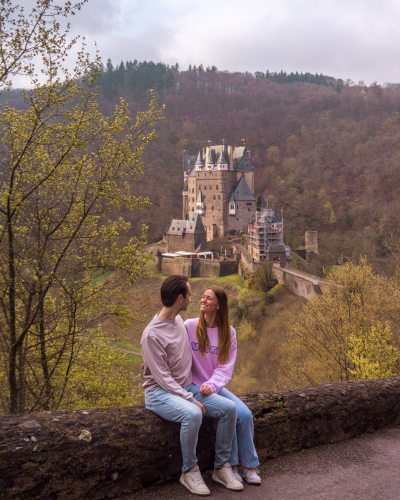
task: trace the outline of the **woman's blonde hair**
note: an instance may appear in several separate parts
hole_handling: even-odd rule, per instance
[[[229,357],[231,348],[231,337],[229,317],[228,299],[224,290],[220,287],[216,286],[208,287],[208,289],[212,290],[218,300],[219,309],[217,311],[218,342],[219,351],[218,356],[218,364],[222,365],[226,363]],[[210,346],[210,342],[207,333],[207,328],[205,320],[204,313],[200,312],[199,320],[196,331],[197,341],[199,345],[199,352],[204,356]]]

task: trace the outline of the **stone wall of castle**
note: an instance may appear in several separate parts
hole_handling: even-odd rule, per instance
[[[217,277],[237,273],[238,269],[238,264],[234,261],[222,261],[197,258],[191,259],[180,257],[176,258],[158,257],[160,261],[160,265],[157,268],[157,272],[168,275],[177,274],[185,275],[189,278],[200,277]]]
[[[167,252],[172,253],[179,251],[194,252],[200,248],[200,251],[204,251],[207,247],[207,238],[206,234],[192,234],[174,235],[166,234],[167,242]]]

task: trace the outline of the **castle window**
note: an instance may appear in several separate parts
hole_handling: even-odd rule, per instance
[[[212,189],[212,185],[209,185],[209,189],[211,190]]]
[[[211,208],[212,212],[214,210],[214,206],[212,206]]]
[[[217,199],[216,198],[216,195],[213,195],[213,200]]]
[[[250,208],[248,208],[248,212],[250,212]]]
[[[248,207],[249,206],[252,206],[252,203],[251,202],[247,202]]]
[[[219,196],[218,194],[218,200],[222,199],[221,198],[220,194]]]
[[[194,202],[194,197],[192,197],[192,202]]]
[[[206,190],[207,189],[205,184],[204,186],[204,190]]]
[[[192,193],[194,193],[194,188],[192,188]]]
[[[194,207],[192,207],[192,213],[194,211]]]
[[[219,186],[217,184],[216,187],[217,191],[219,188]]]

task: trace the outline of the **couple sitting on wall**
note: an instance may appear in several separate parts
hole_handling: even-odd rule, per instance
[[[211,287],[205,291],[200,302],[200,318],[183,321],[179,312],[187,309],[191,296],[191,288],[186,276],[173,275],[166,279],[161,288],[162,309],[151,321],[143,333],[141,343],[144,362],[144,383],[146,407],[166,420],[181,423],[180,437],[183,461],[182,473],[180,482],[193,493],[205,496],[211,494],[203,480],[197,462],[196,449],[199,429],[204,415],[218,420],[216,435],[214,468],[212,479],[232,490],[243,490],[243,479],[249,483],[259,485],[261,481],[256,468],[259,464],[258,458],[253,442],[254,427],[252,413],[242,401],[227,390],[225,386],[231,378],[236,358],[237,349],[236,334],[229,322],[227,296],[222,288]],[[240,460],[242,467],[240,475],[237,467]]]

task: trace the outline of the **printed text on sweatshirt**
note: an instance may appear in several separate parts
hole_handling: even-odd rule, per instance
[[[218,358],[219,349],[218,342],[218,328],[207,328],[208,337],[210,341],[210,345],[204,356],[200,353],[196,336],[196,330],[199,318],[193,319],[186,320],[184,324],[186,328],[189,340],[192,356],[192,377],[193,383],[199,386],[205,384],[209,385],[214,393],[218,393],[221,389],[227,385],[231,378],[236,359],[237,351],[237,342],[235,329],[231,326],[231,350],[229,358],[224,365],[218,365]]]

